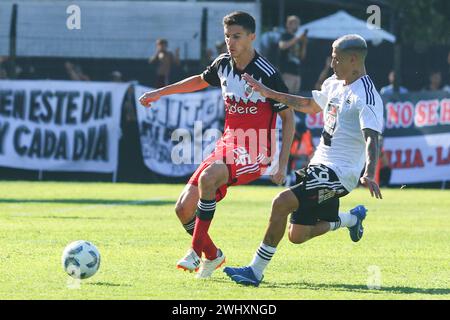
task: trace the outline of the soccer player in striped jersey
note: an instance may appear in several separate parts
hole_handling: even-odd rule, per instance
[[[256,52],[252,45],[255,38],[255,22],[252,16],[243,12],[233,12],[223,18],[225,40],[228,52],[217,57],[213,62],[201,75],[197,75],[157,90],[148,92],[140,97],[141,105],[148,106],[164,95],[196,91],[210,86],[221,87],[225,108],[225,123],[223,135],[217,142],[215,149],[200,165],[188,182],[177,202],[175,210],[178,217],[187,232],[193,236],[191,246],[185,256],[177,262],[177,267],[186,270],[193,271],[198,269],[197,278],[207,278],[225,262],[225,255],[212,241],[208,232],[216,207],[216,203],[224,198],[229,186],[247,184],[262,176],[273,160],[278,160],[278,168],[271,177],[274,183],[282,184],[285,180],[290,148],[293,139],[294,129],[293,111],[283,104],[267,98],[256,92],[241,78],[244,73],[252,74],[255,79],[276,91],[287,92],[287,89],[278,72],[270,62]],[[274,159],[276,121],[278,114],[282,121],[282,145],[278,159]],[[205,259],[201,259],[204,253]]]
[[[357,35],[346,35],[336,40],[333,45],[331,66],[335,73],[323,83],[320,91],[312,91],[312,98],[308,98],[277,92],[256,81],[249,75],[242,76],[253,89],[266,97],[283,103],[297,111],[312,114],[324,111],[324,126],[319,146],[306,169],[297,171],[297,184],[282,192],[274,200],[269,225],[264,238],[249,266],[241,268],[226,267],[224,271],[232,280],[240,284],[258,286],[263,278],[263,272],[275,253],[276,249],[284,234],[289,214],[291,214],[288,236],[291,242],[299,244],[326,233],[331,230],[347,227],[352,241],[357,242],[363,235],[362,223],[366,216],[366,208],[360,204],[348,213],[339,213],[339,198],[345,196],[355,188],[359,181],[369,188],[371,195],[381,199],[381,192],[374,178],[379,149],[378,144],[383,124],[383,102],[365,69],[365,59],[367,52],[367,45],[364,39]],[[364,174],[359,177],[364,168]]]

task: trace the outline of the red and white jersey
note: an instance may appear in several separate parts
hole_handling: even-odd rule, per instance
[[[270,88],[280,92],[287,92],[288,90],[279,73],[273,65],[255,51],[255,56],[244,70],[238,70],[230,54],[226,53],[219,56],[213,62],[202,74],[203,79],[212,86],[221,87],[222,91],[222,95],[225,103],[225,122],[222,142],[231,143],[236,142],[236,133],[242,130],[248,134],[248,137],[256,137],[257,141],[253,141],[259,145],[258,150],[262,151],[261,146],[270,154],[270,150],[272,135],[275,129],[277,113],[287,108],[286,105],[264,97],[253,90],[240,75],[246,73]]]

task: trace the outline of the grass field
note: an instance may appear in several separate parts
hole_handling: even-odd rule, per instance
[[[358,189],[340,201],[342,212],[362,202],[369,208],[364,237],[358,244],[352,243],[345,228],[301,245],[291,244],[284,238],[265,275],[265,280],[259,288],[242,287],[230,282],[220,269],[209,280],[196,280],[195,275],[175,269],[176,261],[184,255],[190,244],[190,239],[177,220],[173,210],[174,204],[183,186],[96,183],[0,182],[0,299],[437,299],[450,299],[450,191],[409,189],[385,190],[382,202],[371,198],[368,190]],[[282,189],[274,187],[244,186],[230,189],[226,199],[218,205],[211,229],[211,236],[227,255],[227,266],[246,265],[251,259],[262,238],[267,224],[271,200]],[[63,249],[70,242],[79,239],[91,240],[99,249],[102,256],[101,268],[95,276],[82,282],[79,289],[73,289],[73,282],[63,271],[60,260]],[[371,290],[366,287],[374,267],[381,271],[381,288]]]

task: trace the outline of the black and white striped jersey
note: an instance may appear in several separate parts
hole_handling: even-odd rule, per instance
[[[316,102],[323,110],[324,126],[319,145],[310,163],[315,164],[322,164],[334,170],[344,187],[349,191],[356,187],[365,162],[365,142],[362,129],[368,128],[381,133],[383,128],[383,120],[384,106],[381,98],[369,76],[365,75],[346,86],[343,80],[338,80],[334,75],[324,82],[320,91],[314,89],[313,97]]]

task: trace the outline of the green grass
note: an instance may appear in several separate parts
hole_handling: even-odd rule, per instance
[[[409,189],[383,190],[385,198],[381,201],[370,198],[368,190],[358,189],[341,200],[341,211],[362,203],[370,209],[366,222],[364,240],[356,244],[349,239],[347,230],[338,230],[300,245],[291,244],[285,236],[265,275],[265,280],[259,288],[242,287],[233,283],[219,270],[209,280],[196,280],[195,275],[175,269],[176,261],[184,255],[190,244],[190,238],[183,230],[174,213],[173,206],[183,185],[153,185],[94,183],[0,182],[0,299],[450,299],[450,191]],[[243,265],[249,263],[263,236],[268,220],[272,198],[283,189],[274,187],[245,186],[231,188],[225,200],[219,203],[211,229],[211,236],[227,255],[227,265]],[[70,242],[79,239],[91,240],[99,249],[102,256],[102,266],[95,276],[82,282],[79,289],[67,288],[73,282],[63,271],[60,260],[63,249]],[[369,266],[377,266],[381,272],[381,290],[368,289]]]

